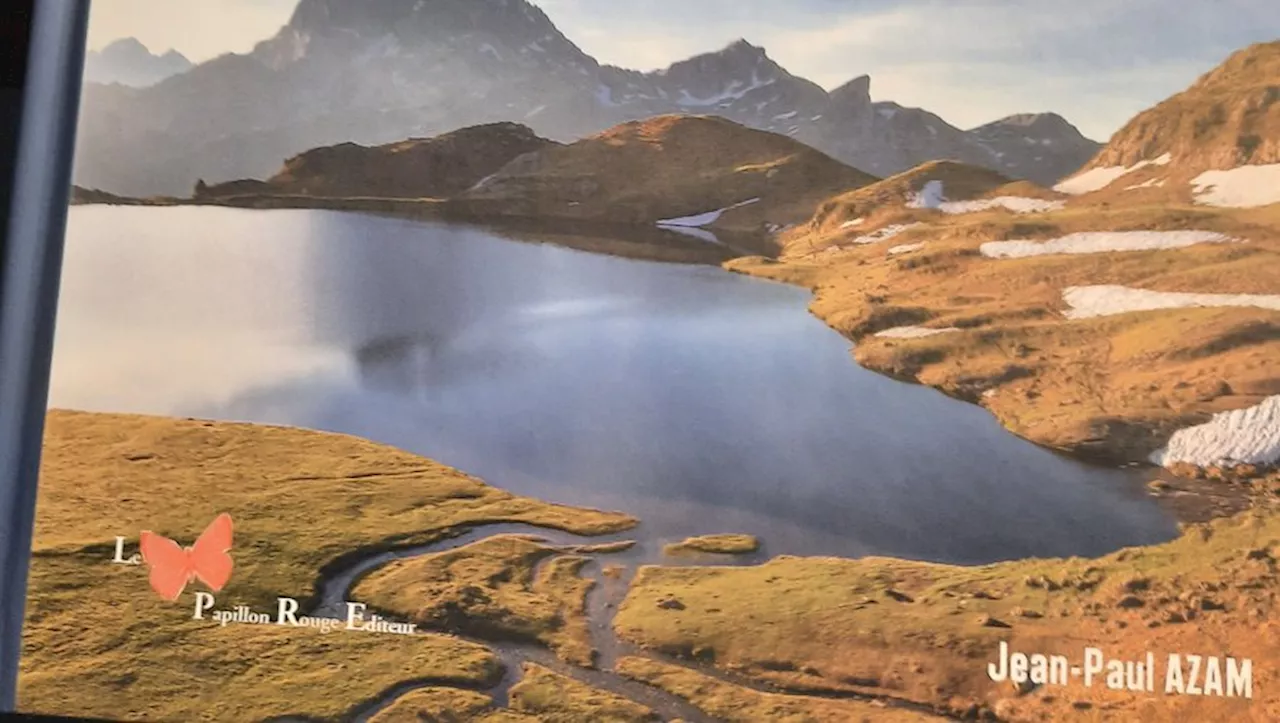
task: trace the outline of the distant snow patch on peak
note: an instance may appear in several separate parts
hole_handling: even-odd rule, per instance
[[[1063,299],[1069,308],[1065,315],[1068,319],[1082,319],[1145,311],[1191,308],[1212,308],[1251,307],[1280,310],[1280,295],[1191,293],[1153,291],[1114,285],[1097,285],[1093,286],[1069,287],[1063,293]]]
[[[1072,195],[1079,195],[1100,190],[1110,185],[1120,177],[1149,166],[1166,166],[1172,161],[1172,155],[1167,152],[1154,159],[1141,161],[1130,167],[1119,166],[1101,167],[1091,169],[1078,174],[1054,186],[1055,191]]]
[[[745,84],[739,80],[735,80],[729,83],[727,87],[719,93],[708,97],[698,97],[691,95],[687,89],[679,89],[680,96],[676,104],[685,107],[705,107],[714,106],[727,101],[738,100],[750,92],[774,84],[777,80],[773,78],[763,80],[759,78],[758,72],[753,70],[751,81]]]
[[[845,229],[860,225],[865,221],[865,217],[859,217],[854,219],[848,220],[842,223],[839,228],[841,229]]]
[[[1267,397],[1258,405],[1244,409],[1217,413],[1205,424],[1182,429],[1173,434],[1166,447],[1151,456],[1151,462],[1163,466],[1185,463],[1201,466],[1233,464],[1272,464],[1280,461],[1280,395]]]
[[[602,105],[608,107],[618,107],[620,104],[612,99],[612,89],[608,86],[604,84],[598,84],[596,91],[596,100]]]
[[[1280,164],[1246,165],[1227,170],[1216,170],[1204,172],[1191,181],[1195,200],[1198,204],[1222,207],[1244,208],[1259,207],[1280,202]]]
[[[1082,254],[1155,250],[1183,248],[1204,243],[1228,243],[1241,241],[1220,233],[1207,231],[1182,230],[1172,231],[1080,232],[1047,241],[1017,240],[990,242],[980,245],[981,254],[989,258],[1021,258],[1057,254]]]

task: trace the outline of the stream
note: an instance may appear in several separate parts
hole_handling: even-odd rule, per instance
[[[669,664],[677,664],[725,682],[764,692],[784,692],[739,676],[732,675],[708,665],[661,656],[619,639],[613,631],[613,619],[640,564],[719,566],[760,564],[766,557],[760,552],[743,555],[700,555],[681,559],[662,555],[661,546],[645,540],[641,528],[608,535],[586,537],[526,524],[509,523],[478,526],[432,543],[372,553],[321,578],[319,601],[307,615],[344,619],[351,591],[362,578],[391,562],[453,550],[498,535],[532,535],[547,546],[569,548],[630,540],[639,542],[628,550],[604,553],[580,553],[591,559],[580,573],[594,582],[586,597],[586,611],[590,626],[593,648],[597,653],[595,670],[567,664],[548,649],[537,644],[461,636],[495,651],[504,666],[504,676],[495,686],[483,689],[497,708],[508,707],[511,688],[520,681],[523,663],[534,663],[597,689],[608,691],[646,706],[666,721],[679,719],[688,723],[719,723],[720,719],[703,712],[684,699],[613,672],[617,660],[623,656],[651,657]],[[410,692],[437,684],[407,682],[353,708],[344,719],[355,723],[364,723]],[[849,695],[854,697],[930,713],[942,720],[949,717],[920,705],[892,699]],[[624,576],[608,580],[601,570],[604,563],[626,565]]]

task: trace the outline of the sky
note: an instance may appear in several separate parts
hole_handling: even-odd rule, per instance
[[[1090,137],[1104,141],[1135,114],[1186,87],[1232,52],[1251,43],[1280,39],[1279,0],[872,0],[534,0],[573,42],[603,63],[649,71],[742,38],[762,47],[782,66],[829,89],[862,74],[870,74],[872,99],[923,107],[965,129],[1018,112],[1058,111]],[[173,48],[197,62],[228,52],[245,52],[285,24],[298,0],[93,0],[88,43],[93,50],[121,37],[134,36],[156,53]]]

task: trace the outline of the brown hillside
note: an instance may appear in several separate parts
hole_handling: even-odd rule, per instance
[[[1173,170],[1183,173],[1232,168],[1244,164],[1260,165],[1280,162],[1280,78],[1280,41],[1253,45],[1237,52],[1186,90],[1140,114],[1122,128],[1086,168],[1128,166],[1169,153],[1173,159]]]
[[[931,181],[938,181],[943,184],[947,198],[953,200],[967,200],[980,197],[997,188],[1010,183],[1010,179],[994,171],[953,161],[932,161],[863,188],[854,190],[831,199],[821,205],[812,220],[811,226],[816,229],[825,230],[855,218],[864,217],[888,207],[906,207],[914,194],[918,193]]]
[[[722,118],[703,116],[662,116],[642,121],[629,122],[569,145],[551,147],[518,159],[461,198],[470,204],[489,213],[605,220],[620,223],[648,223],[706,213],[756,199],[760,200],[725,212],[711,227],[737,231],[762,231],[803,221],[818,203],[836,193],[870,184],[877,179],[789,138],[751,129]]]
[[[784,249],[797,253],[805,253],[831,246],[894,224],[914,223],[938,215],[938,211],[921,207],[913,207],[913,200],[932,182],[940,182],[946,201],[965,201],[1002,196],[1043,199],[1052,198],[1058,195],[1027,181],[1014,181],[992,170],[953,161],[931,161],[912,169],[870,185],[837,195],[821,203],[808,223],[785,233],[782,240]]]
[[[196,198],[213,198],[249,194],[271,194],[331,197],[443,198],[460,194],[520,155],[558,145],[538,136],[525,125],[504,122],[469,127],[431,138],[419,138],[373,147],[349,143],[312,149],[287,160],[282,170],[267,181],[244,180],[197,188]]]

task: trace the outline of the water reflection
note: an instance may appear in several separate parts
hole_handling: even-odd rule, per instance
[[[846,342],[806,312],[806,292],[727,274],[716,268],[641,262],[501,239],[483,231],[335,213],[209,209],[80,209],[72,212],[52,393],[54,405],[285,423],[357,434],[431,456],[511,490],[563,502],[628,509],[660,537],[731,530],[761,534],[772,553],[857,555],[873,553],[972,563],[1026,555],[1092,554],[1167,538],[1175,532],[1172,523],[1132,486],[1130,477],[1064,460],[1006,434],[983,410],[861,370],[851,360]]]

